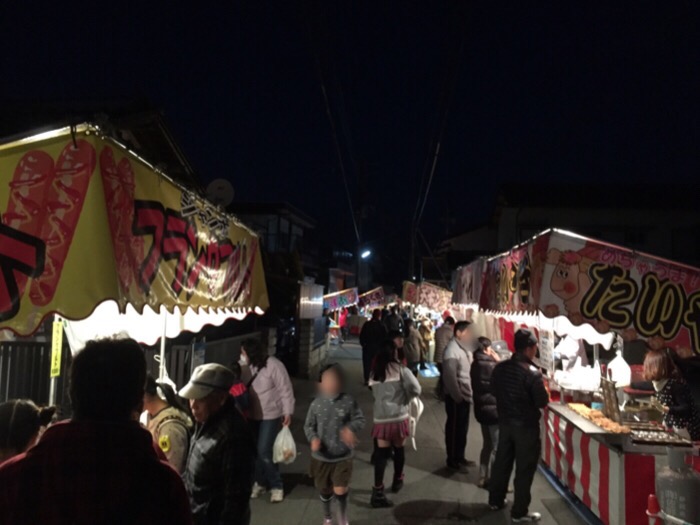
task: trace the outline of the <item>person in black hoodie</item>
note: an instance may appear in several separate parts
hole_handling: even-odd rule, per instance
[[[498,439],[498,415],[496,399],[491,388],[491,375],[499,360],[498,354],[491,347],[491,341],[484,337],[479,337],[478,342],[470,372],[473,392],[473,399],[475,416],[481,427],[483,442],[480,458],[480,473],[478,485],[481,489],[488,485],[492,466],[496,455]]]

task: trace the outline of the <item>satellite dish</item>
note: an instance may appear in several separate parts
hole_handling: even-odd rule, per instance
[[[234,188],[228,180],[222,179],[214,179],[207,187],[206,194],[209,201],[217,206],[226,207],[233,201],[234,195]]]

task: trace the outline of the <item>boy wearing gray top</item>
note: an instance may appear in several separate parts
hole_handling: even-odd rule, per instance
[[[308,411],[304,427],[305,434],[310,443],[312,454],[310,468],[310,473],[320,494],[324,512],[324,525],[333,525],[331,504],[334,497],[338,502],[337,525],[347,525],[347,503],[349,487],[353,466],[354,449],[357,444],[357,433],[364,427],[365,418],[356,401],[349,395],[344,393],[344,381],[342,369],[337,365],[328,365],[321,370],[319,377],[319,395],[312,403]]]

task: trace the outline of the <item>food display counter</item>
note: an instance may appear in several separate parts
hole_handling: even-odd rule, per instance
[[[655,493],[655,478],[657,471],[667,465],[666,446],[691,446],[690,442],[672,434],[667,433],[649,423],[624,424],[612,427],[614,431],[602,427],[573,410],[569,406],[551,402],[544,412],[542,460],[546,468],[605,525],[648,525],[646,512],[648,495]],[[696,462],[696,471],[700,465]]]

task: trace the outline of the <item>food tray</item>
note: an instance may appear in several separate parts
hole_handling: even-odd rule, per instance
[[[624,425],[630,427],[634,431],[654,431],[658,432],[663,430],[659,425],[652,422],[625,422]]]
[[[674,434],[669,433],[662,430],[633,430],[631,436],[634,443],[660,445],[681,445],[692,446],[691,442]]]

